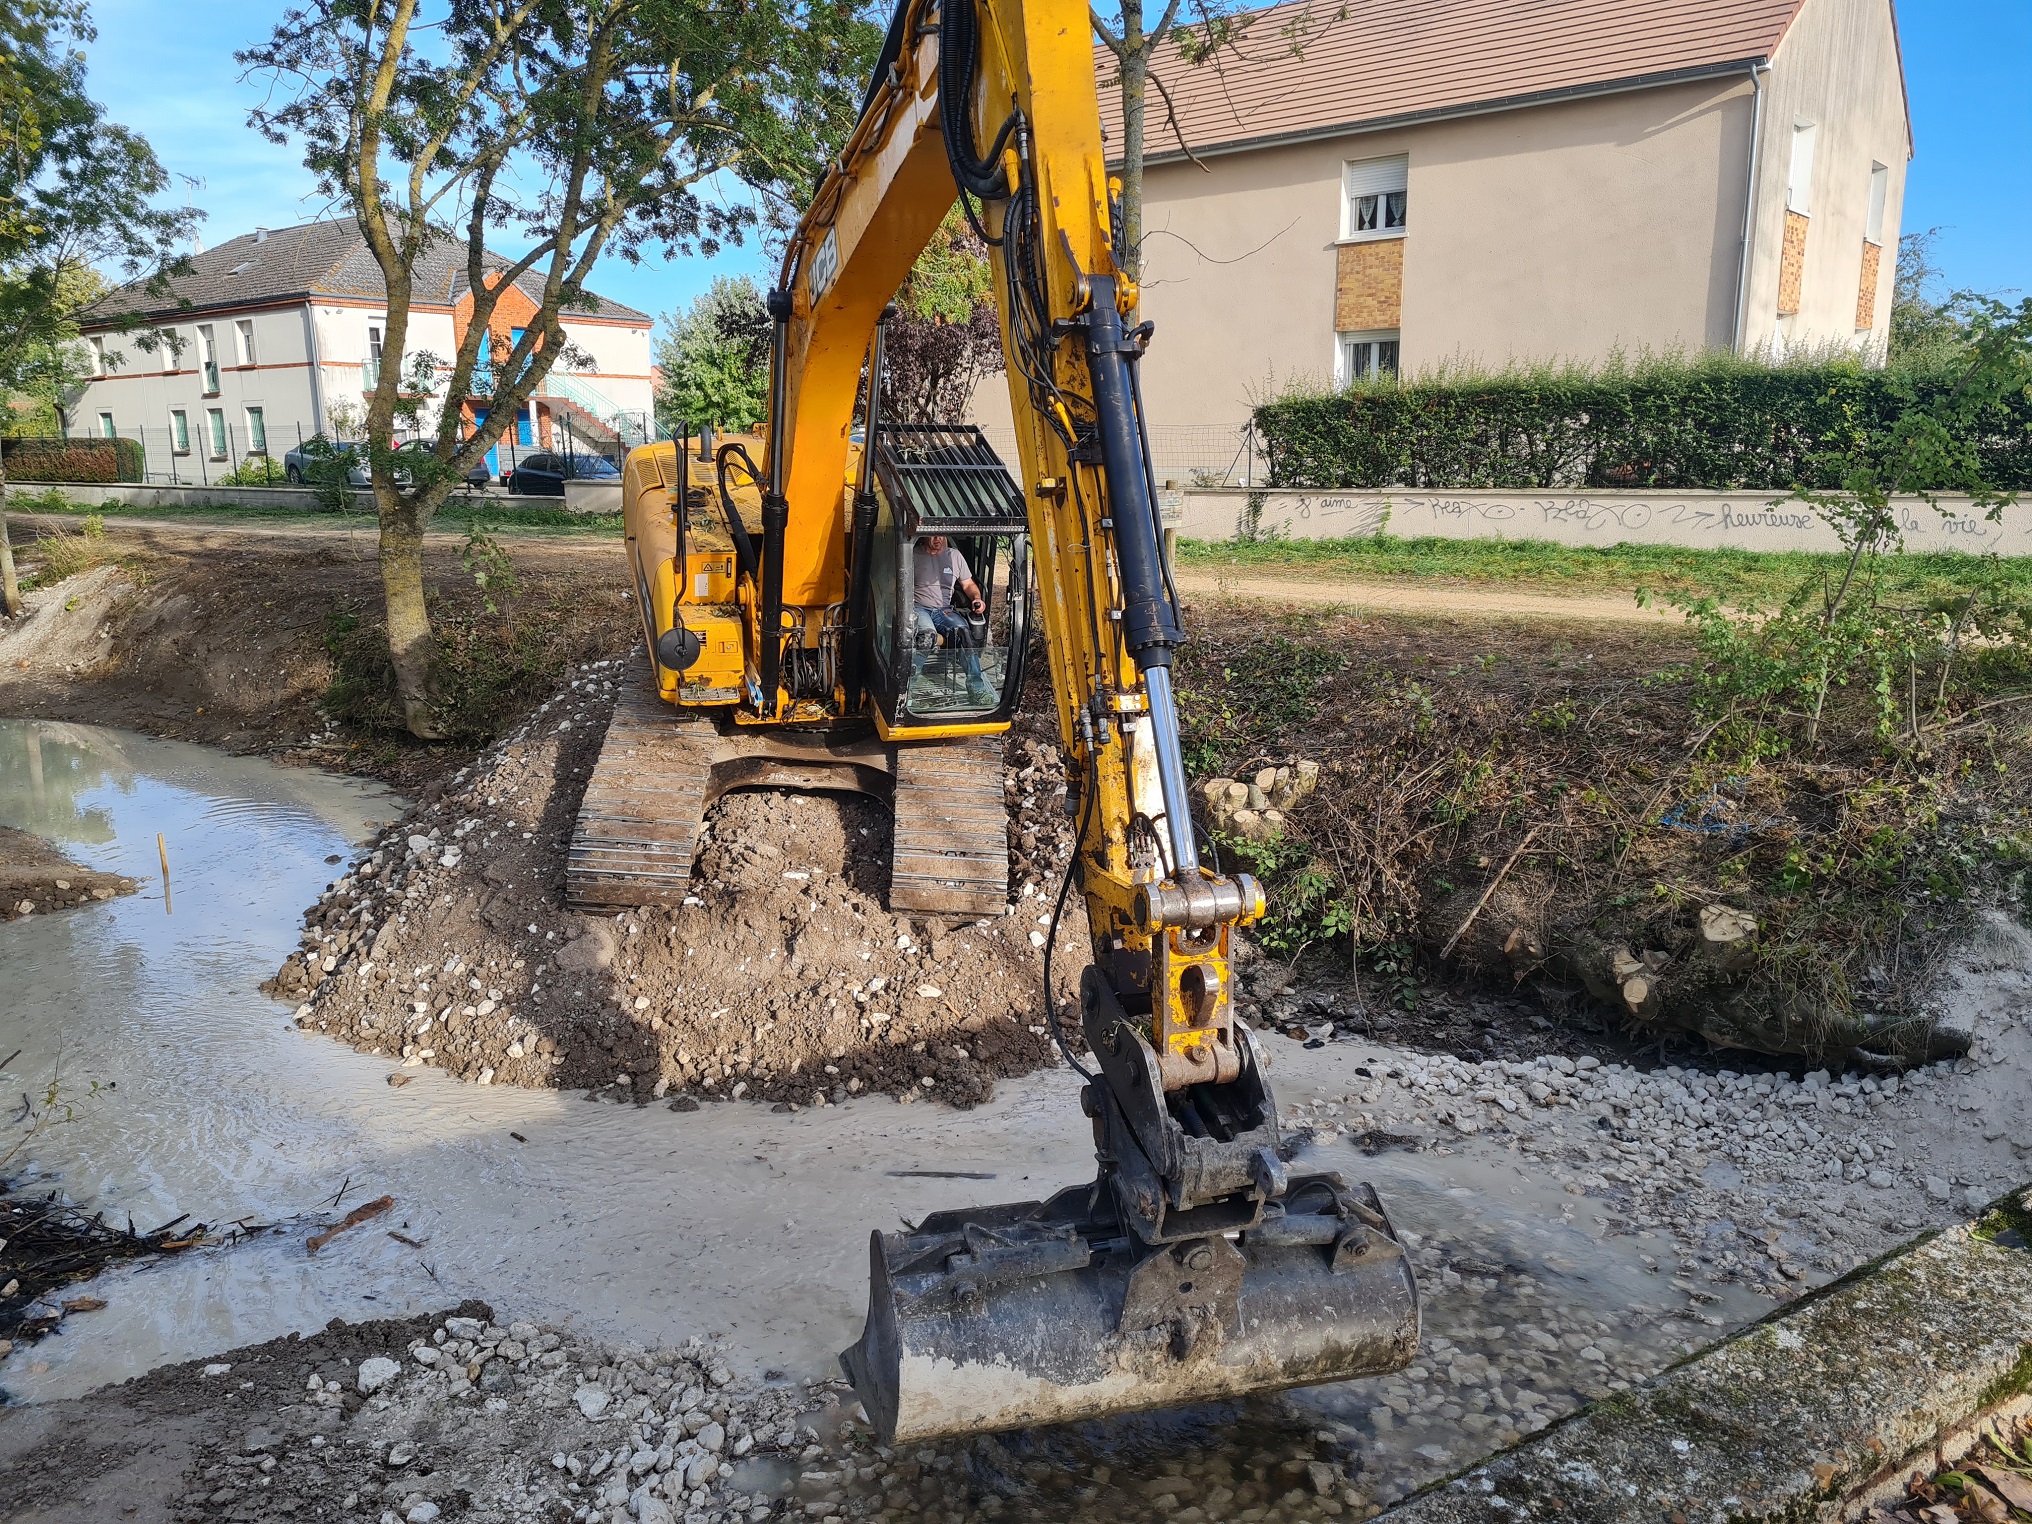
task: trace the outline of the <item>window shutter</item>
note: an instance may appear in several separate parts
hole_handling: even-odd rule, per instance
[[[1357,196],[1407,190],[1408,180],[1408,156],[1399,155],[1387,158],[1347,163],[1344,167],[1345,194],[1351,199]]]

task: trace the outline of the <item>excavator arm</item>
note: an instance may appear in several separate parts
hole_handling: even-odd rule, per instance
[[[877,1428],[889,1439],[1053,1421],[1380,1372],[1406,1364],[1416,1346],[1417,1304],[1410,1270],[1373,1191],[1330,1174],[1292,1175],[1260,1049],[1233,1007],[1230,936],[1266,908],[1259,884],[1203,865],[1196,847],[1171,674],[1183,620],[1163,555],[1138,372],[1153,336],[1118,260],[1084,0],[902,0],[854,132],[789,243],[771,303],[774,349],[760,517],[758,630],[783,632],[785,608],[845,607],[849,650],[865,628],[877,486],[867,466],[847,485],[862,374],[879,370],[882,312],[957,196],[990,247],[1045,643],[1079,829],[1074,870],[1092,943],[1077,1015],[1084,1060],[1046,986],[1053,1029],[1084,1085],[1100,1165],[1095,1181],[1045,1201],[939,1214],[908,1234],[874,1234],[868,1330],[842,1359]],[[773,704],[784,635],[761,640],[759,690]],[[870,385],[864,460],[877,452],[876,386]]]

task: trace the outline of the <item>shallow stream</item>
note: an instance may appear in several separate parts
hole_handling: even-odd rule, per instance
[[[93,727],[0,720],[0,822],[54,839],[77,861],[142,880],[143,892],[105,905],[0,925],[0,1055],[0,1096],[41,1093],[54,1077],[76,1118],[42,1133],[9,1168],[147,1230],[175,1218],[266,1227],[239,1245],[110,1271],[92,1289],[109,1304],[0,1364],[0,1386],[17,1401],[74,1395],[151,1367],[346,1318],[403,1314],[481,1296],[506,1315],[565,1321],[648,1347],[716,1334],[747,1373],[832,1374],[831,1355],[857,1335],[865,1303],[867,1230],[971,1201],[1033,1198],[1089,1174],[1092,1145],[1067,1072],[1027,1076],[972,1113],[875,1099],[791,1116],[733,1103],[687,1113],[459,1082],[306,1035],[256,987],[296,945],[300,912],[401,800],[372,784]],[[1309,1160],[1371,1179],[1417,1246],[1427,1333],[1419,1364],[1402,1376],[1140,1419],[1008,1436],[968,1448],[974,1495],[1069,1512],[1167,1513],[1196,1496],[1213,1519],[1315,1487],[1315,1459],[1377,1501],[1484,1452],[1618,1380],[1638,1377],[1768,1305],[1739,1292],[1676,1291],[1670,1243],[1621,1233],[1597,1201],[1562,1194],[1496,1151],[1359,1154],[1343,1142],[1313,1150]],[[1346,1091],[1354,1055],[1341,1045],[1313,1052],[1273,1038],[1280,1096],[1288,1104]],[[387,1193],[395,1207],[309,1256],[304,1238],[352,1206]],[[879,1485],[821,1471],[816,1481],[779,1478],[808,1496]],[[157,833],[169,858],[168,901],[159,867]],[[947,1493],[926,1514],[955,1512]]]

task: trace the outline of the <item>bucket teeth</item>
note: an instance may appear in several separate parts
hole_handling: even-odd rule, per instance
[[[1081,1186],[1051,1199],[932,1215],[915,1232],[871,1235],[871,1304],[863,1336],[840,1360],[884,1443],[1045,1424],[1379,1374],[1407,1365],[1417,1347],[1418,1307],[1413,1273],[1372,1189],[1323,1174],[1298,1177],[1255,1229],[1150,1246],[1125,1230],[1109,1206],[1110,1193]]]

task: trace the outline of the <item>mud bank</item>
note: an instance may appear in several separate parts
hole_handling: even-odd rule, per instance
[[[120,875],[100,873],[71,861],[45,841],[24,831],[0,827],[0,921],[96,903],[135,891],[135,881]]]

